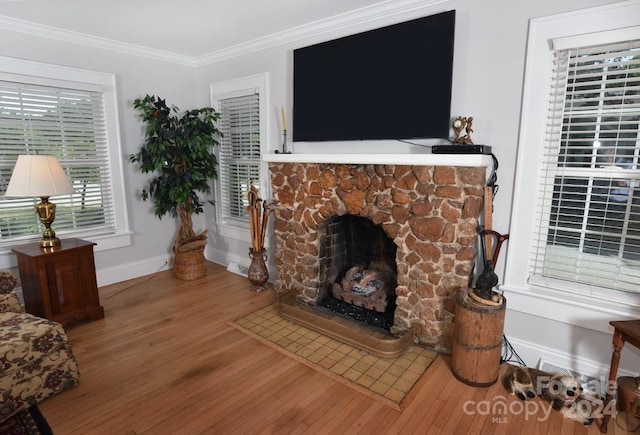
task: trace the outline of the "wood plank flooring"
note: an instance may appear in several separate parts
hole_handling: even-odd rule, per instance
[[[253,293],[246,278],[227,272],[223,267],[210,263],[206,278],[191,282],[179,281],[168,271],[101,288],[100,295],[106,316],[103,320],[82,323],[66,328],[81,370],[81,382],[78,387],[46,400],[39,406],[56,434],[436,434],[599,434],[596,425],[586,428],[554,411],[548,419],[542,419],[543,413],[498,415],[490,412],[477,412],[479,403],[491,404],[499,397],[506,397],[507,404],[520,402],[512,396],[507,397],[499,382],[488,388],[475,388],[457,381],[451,373],[449,356],[439,356],[403,402],[403,411],[399,412],[316,371],[251,338],[228,324],[232,321],[275,301],[273,291]],[[612,420],[609,425],[609,434],[625,434]]]

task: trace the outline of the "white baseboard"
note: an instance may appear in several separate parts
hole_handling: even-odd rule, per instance
[[[96,274],[98,287],[104,286],[112,284],[169,269],[172,267],[167,264],[167,255],[163,255],[156,257],[148,258],[141,261],[131,262],[108,268],[101,268],[96,270]]]
[[[167,262],[167,256],[156,257],[108,268],[101,268],[96,270],[96,278],[98,287],[100,287],[159,272],[160,271],[172,268]],[[21,304],[24,305],[23,291],[21,287],[18,287],[13,291],[19,299]],[[16,269],[15,274],[19,276]]]
[[[107,268],[101,268],[96,270],[97,287],[105,286],[151,274],[170,269],[173,267],[167,263],[167,255],[162,256],[154,257],[138,261]],[[23,291],[21,287],[17,287],[14,292],[19,299],[21,304],[24,305]],[[18,273],[16,269],[15,273]]]
[[[167,264],[167,255],[163,255],[145,259],[143,260],[119,265],[111,268],[101,268],[96,271],[98,286],[104,286],[158,272],[164,270],[171,269],[172,265]],[[249,267],[250,258],[231,254],[206,247],[205,250],[205,258],[209,261],[222,265],[227,266],[231,261],[243,266]]]
[[[234,264],[247,268],[250,266],[250,259],[248,255],[244,256],[235,254],[228,252],[220,250],[207,246],[205,249],[205,256],[208,260],[221,265],[228,266]]]
[[[595,378],[601,378],[608,379],[609,369],[609,365],[604,365],[596,361],[579,357],[560,350],[547,347],[534,343],[507,337],[513,347],[528,367],[536,367],[542,361],[566,368],[572,371]],[[620,368],[618,372],[618,376],[637,376],[637,374]]]
[[[248,267],[237,263],[235,262],[230,262],[227,266],[227,271],[246,277],[248,276]]]

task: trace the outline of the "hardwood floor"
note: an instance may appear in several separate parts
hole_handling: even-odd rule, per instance
[[[500,383],[488,388],[474,388],[457,381],[450,372],[450,357],[440,355],[403,402],[403,411],[399,412],[340,383],[323,374],[292,359],[230,326],[229,322],[273,302],[273,291],[251,292],[246,278],[228,272],[220,266],[208,263],[208,277],[190,282],[176,280],[169,271],[101,288],[100,295],[106,319],[69,326],[67,332],[81,369],[81,382],[78,387],[46,400],[39,406],[56,434],[349,434],[427,434],[434,433],[457,434],[489,433],[504,434],[599,434],[596,425],[586,428],[554,411],[545,419],[541,410],[536,416],[517,413],[502,416],[487,412],[464,412],[482,410],[475,404],[491,404],[501,396],[517,410],[522,403],[512,396],[507,396]],[[612,420],[609,425],[609,434],[625,433]]]

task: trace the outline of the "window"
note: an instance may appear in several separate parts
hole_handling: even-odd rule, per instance
[[[248,202],[247,196],[251,180],[258,184],[260,179],[260,133],[259,94],[255,91],[245,95],[219,99],[219,109],[221,114],[220,129],[222,136],[220,143],[220,174],[221,194],[223,215],[226,220],[235,219],[249,221],[246,209]]]
[[[75,194],[57,197],[52,200],[57,204],[56,220],[53,226],[58,235],[71,234],[89,239],[113,236],[111,242],[103,244],[105,248],[127,244],[128,236],[123,240],[114,240],[127,231],[126,212],[122,193],[114,188],[114,176],[121,178],[120,165],[113,162],[121,156],[113,112],[115,108],[113,76],[3,58],[3,70],[0,74],[0,195],[6,190],[18,155],[35,153],[53,155],[59,159],[76,190]],[[0,246],[6,247],[39,238],[44,228],[33,210],[38,198],[6,198],[0,196]],[[52,74],[46,77],[34,75],[34,70],[41,74]],[[75,77],[78,81],[61,80]]]
[[[218,151],[219,163],[219,178],[216,184],[216,203],[217,223],[222,234],[244,240],[249,240],[245,230],[248,230],[248,216],[246,210],[248,203],[247,194],[252,180],[259,190],[262,197],[266,197],[265,192],[261,187],[266,185],[268,180],[262,180],[267,172],[261,159],[261,153],[265,146],[265,103],[266,75],[260,75],[247,78],[211,85],[212,103],[221,114],[219,128],[222,134]]]
[[[608,322],[612,317],[637,316],[640,303],[640,234],[638,224],[640,220],[640,178],[638,128],[640,114],[638,48],[640,33],[636,18],[640,13],[640,4],[636,2],[622,2],[530,20],[516,173],[507,261],[502,289],[506,292],[512,310],[609,333]]]
[[[640,173],[640,40],[636,40],[555,50],[539,194],[540,201],[535,226],[534,250],[530,274],[533,283],[551,279],[586,285],[640,293]]]

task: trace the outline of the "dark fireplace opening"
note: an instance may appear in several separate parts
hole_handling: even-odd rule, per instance
[[[319,303],[318,305],[326,308],[331,311],[342,315],[371,326],[389,331],[393,323],[395,308],[395,300],[387,305],[385,312],[381,313],[351,304],[337,299],[332,295],[328,294]]]
[[[387,331],[393,326],[396,303],[397,270],[396,263],[396,246],[381,228],[366,218],[350,215],[332,217],[326,221],[319,230],[320,244],[320,286],[321,296],[317,304],[336,313]]]

